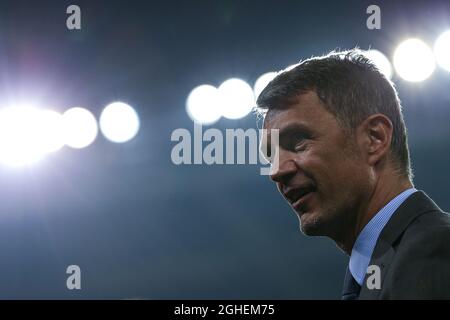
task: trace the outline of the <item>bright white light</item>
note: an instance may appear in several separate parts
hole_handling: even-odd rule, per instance
[[[254,92],[255,99],[257,99],[257,98],[263,90],[269,83],[272,80],[277,76],[277,73],[275,72],[269,72],[260,76],[256,81],[253,88]]]
[[[289,71],[293,69],[299,65],[299,63],[294,63],[296,64],[292,64],[287,67],[282,71],[284,72]]]
[[[236,78],[232,78],[222,83],[219,88],[219,95],[222,114],[225,117],[231,119],[236,119],[241,118],[245,116],[254,108],[255,102],[253,91],[249,84],[242,80]]]
[[[370,59],[387,78],[391,78],[392,76],[392,66],[388,58],[381,52],[377,50],[373,49],[366,51],[363,53]]]
[[[66,145],[77,149],[86,147],[92,143],[95,139],[98,133],[98,129],[97,122],[93,114],[89,111],[83,108],[76,107],[68,110],[63,114],[62,120],[64,141]]]
[[[44,155],[40,147],[38,120],[39,114],[39,110],[31,107],[9,107],[4,109],[0,110],[0,161],[6,165],[15,166],[20,166],[29,165],[37,161]]]
[[[62,121],[62,115],[55,111],[47,110],[40,111],[36,120],[38,122],[39,130],[38,134],[39,140],[39,146],[43,153],[49,153],[54,152],[60,149],[64,146],[63,132]]]
[[[189,116],[194,122],[201,124],[211,124],[217,121],[221,116],[221,112],[218,93],[218,89],[213,86],[209,85],[200,85],[192,90],[187,99],[186,104],[186,109]]]
[[[100,128],[104,136],[110,141],[120,143],[131,140],[137,133],[140,125],[139,118],[135,110],[130,106],[121,102],[114,102],[105,107],[100,116]]]
[[[394,66],[398,74],[407,81],[416,82],[422,81],[428,78],[433,72],[435,68],[435,62],[432,50],[420,39],[408,39],[400,44],[395,51],[394,56]]]
[[[448,71],[450,71],[450,30],[448,30],[440,35],[436,41],[434,48],[434,51],[436,59],[439,65],[443,68]]]

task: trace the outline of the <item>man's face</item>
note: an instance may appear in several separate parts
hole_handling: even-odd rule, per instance
[[[354,228],[357,213],[361,208],[373,188],[370,184],[370,171],[360,152],[354,136],[346,134],[333,115],[325,109],[314,91],[299,95],[297,102],[284,109],[278,110],[270,110],[265,119],[264,127],[269,133],[267,141],[270,145],[270,129],[279,129],[279,145],[272,158],[279,161],[271,175],[271,179],[276,182],[279,190],[299,216],[302,231],[308,235],[322,235],[337,239],[342,238],[343,234]]]

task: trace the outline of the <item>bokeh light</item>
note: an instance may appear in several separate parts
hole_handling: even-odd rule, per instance
[[[32,107],[8,107],[0,110],[0,162],[9,166],[15,167],[29,165],[41,159],[43,155],[42,149],[40,147],[39,127],[38,126],[39,110]]]
[[[385,54],[384,54],[378,50],[374,49],[371,49],[364,52],[364,55],[374,62],[374,63],[378,68],[387,78],[391,78],[392,76],[392,67],[391,63]]]
[[[450,71],[450,30],[448,30],[440,35],[436,41],[435,43],[434,50],[436,60],[439,65],[440,66],[445,69],[445,70]]]
[[[255,100],[256,100],[265,87],[269,84],[270,81],[274,79],[277,75],[277,72],[267,72],[259,77],[256,81],[253,88],[254,92]]]
[[[64,141],[67,146],[78,149],[86,147],[90,145],[95,139],[97,137],[98,131],[97,121],[92,113],[86,109],[78,107],[67,110],[63,115],[62,120]]]
[[[435,69],[435,61],[433,53],[429,46],[421,40],[413,38],[414,39],[409,39],[401,43],[396,49],[394,55],[394,61],[393,61],[396,72],[404,79],[411,82],[417,82],[425,80],[432,74]]]
[[[238,119],[243,117],[247,115],[253,108],[255,104],[255,100],[253,91],[250,85],[244,81],[240,79],[236,78],[232,78],[227,80],[220,85],[219,89],[219,99],[221,108],[221,112],[224,117],[230,119]]]
[[[52,110],[41,110],[38,115],[37,119],[39,130],[38,134],[39,140],[39,146],[43,153],[51,153],[56,151],[60,149],[64,146],[63,129],[62,125],[62,114]]]
[[[206,125],[215,123],[221,116],[221,112],[218,93],[218,89],[213,86],[204,84],[196,87],[190,93],[187,99],[186,104],[186,110],[189,116],[193,121],[197,123]]]
[[[106,138],[112,142],[121,143],[128,141],[134,137],[139,132],[140,122],[137,112],[130,106],[122,102],[114,102],[105,107],[101,114],[99,123],[101,131]]]

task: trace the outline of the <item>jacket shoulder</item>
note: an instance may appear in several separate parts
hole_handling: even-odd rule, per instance
[[[450,215],[444,212],[437,210],[433,210],[422,214],[412,221],[403,234],[394,244],[395,256],[385,280],[385,298],[396,299],[450,299]]]

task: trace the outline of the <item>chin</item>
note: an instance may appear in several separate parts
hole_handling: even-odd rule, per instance
[[[310,213],[306,212],[301,215],[299,219],[300,225],[300,229],[302,233],[308,236],[325,236],[326,234],[324,226],[322,220],[318,217],[315,216],[314,213]]]

